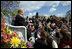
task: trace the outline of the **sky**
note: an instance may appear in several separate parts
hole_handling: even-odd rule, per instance
[[[39,14],[39,16],[45,16],[56,15],[58,17],[64,17],[67,11],[70,10],[71,10],[71,1],[20,1],[19,8],[21,9],[25,9],[25,12],[24,17],[28,16],[31,17],[35,15],[37,11]]]

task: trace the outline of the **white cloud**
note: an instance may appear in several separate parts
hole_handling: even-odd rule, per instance
[[[60,1],[20,1],[20,3],[19,7],[24,9],[28,11],[31,11],[39,9],[44,6],[48,6],[57,7],[59,5]]]
[[[57,7],[60,3],[64,6],[67,6],[71,4],[71,1],[48,1],[45,3],[47,7],[48,6]]]
[[[28,16],[31,17],[36,15],[36,12],[32,13],[29,13]]]
[[[36,14],[36,12],[34,12],[33,15],[34,17]]]
[[[36,12],[32,13],[29,13],[28,16],[31,17],[36,15]],[[46,14],[44,14],[40,16],[46,16],[47,19],[50,15]]]
[[[55,16],[60,17],[65,17],[65,14],[63,13],[59,13]]]
[[[67,6],[71,4],[71,1],[61,1],[61,3],[63,6]]]
[[[44,4],[47,6],[57,7],[59,5],[60,1],[48,1]]]
[[[20,1],[20,3],[19,7],[26,10],[26,11],[30,11],[37,10],[43,7],[44,6],[51,6],[55,8],[56,7],[61,3],[63,6],[66,6],[71,4],[71,1]]]
[[[39,9],[43,6],[45,2],[41,1],[20,1],[20,6],[19,4],[20,8],[22,8],[28,11],[31,11]]]
[[[56,8],[50,8],[49,12],[53,12],[56,11]]]
[[[31,12],[30,14],[29,12],[28,17],[32,17],[33,16]]]
[[[47,17],[45,18],[47,18],[51,15],[45,14],[42,15]]]
[[[45,14],[42,15],[45,16],[49,16],[51,15]]]

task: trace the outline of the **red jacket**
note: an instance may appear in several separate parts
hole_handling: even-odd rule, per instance
[[[62,39],[59,45],[59,48],[61,48],[65,47],[69,45],[70,47],[68,48],[71,48],[71,41],[63,40]]]
[[[29,28],[31,29],[31,33],[33,30],[32,25],[28,25],[31,26]]]

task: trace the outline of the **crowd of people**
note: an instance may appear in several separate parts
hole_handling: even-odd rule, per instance
[[[35,41],[33,46],[36,48],[71,48],[71,18],[68,22],[65,17],[60,18],[51,16],[52,17],[50,17],[46,19],[46,17],[37,17],[27,18],[29,17],[25,18],[22,17],[25,11],[23,9],[19,9],[21,10],[18,10],[18,15],[15,17],[14,26],[26,26],[27,30],[27,39],[29,40],[33,40],[29,38],[33,36]]]

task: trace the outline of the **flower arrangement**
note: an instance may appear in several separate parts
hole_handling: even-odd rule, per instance
[[[10,30],[7,25],[6,27],[5,24],[5,23],[3,19],[1,21],[1,48],[31,48],[32,47],[32,43],[30,42],[24,42],[26,41],[23,42],[19,37],[19,35],[15,34],[15,32]]]

